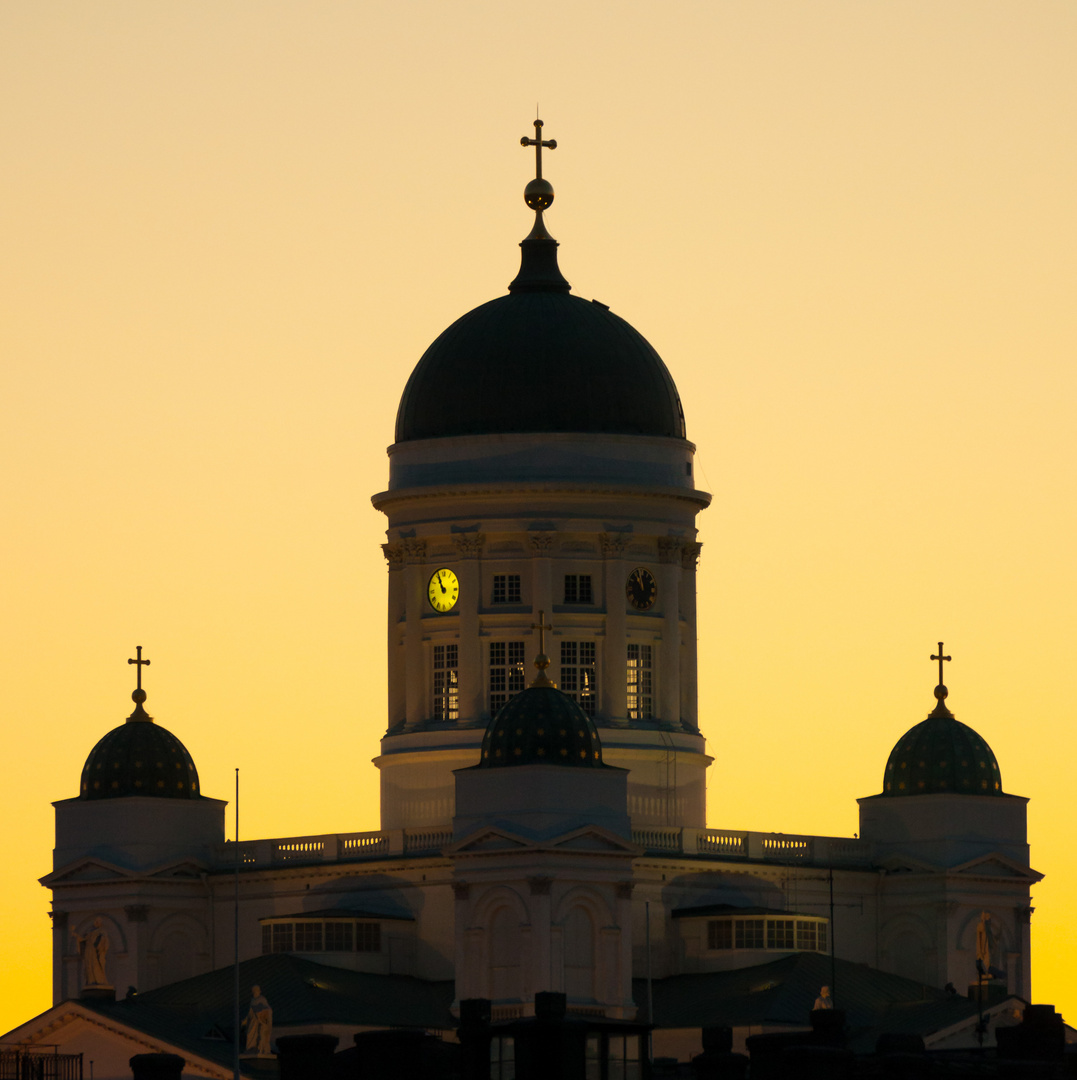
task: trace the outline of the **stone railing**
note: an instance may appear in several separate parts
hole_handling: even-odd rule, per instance
[[[870,866],[872,846],[866,841],[850,838],[656,826],[633,829],[631,841],[651,856],[692,856],[713,859],[752,860],[822,866]],[[452,843],[452,830],[446,827],[281,838],[240,842],[237,850],[241,870],[278,866],[436,855]],[[214,869],[231,870],[236,864],[237,846],[232,841],[217,846],[214,853]]]
[[[871,862],[871,846],[868,842],[852,838],[814,836],[713,829],[682,829],[670,827],[646,827],[633,830],[632,841],[651,855],[676,855],[699,856],[716,859],[735,859],[758,860],[779,863],[798,863],[829,866],[869,866]]]
[[[238,848],[239,864],[242,869],[270,867],[285,864],[311,864],[323,862],[357,861],[393,857],[439,854],[443,848],[452,842],[452,830],[446,827],[408,830],[396,830],[283,838],[240,842]],[[232,869],[236,864],[237,848],[233,841],[215,846],[213,867],[220,870]]]

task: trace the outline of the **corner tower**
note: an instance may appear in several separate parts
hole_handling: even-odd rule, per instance
[[[636,330],[602,304],[572,296],[543,217],[555,195],[542,170],[542,122],[535,123],[536,175],[524,191],[536,222],[521,246],[521,267],[507,294],[464,314],[433,342],[414,369],[402,395],[390,457],[389,486],[372,500],[387,517],[389,720],[380,755],[382,828],[449,827],[454,813],[453,770],[478,763],[486,724],[525,684],[525,657],[535,653],[536,612],[549,611],[551,677],[600,728],[606,762],[629,770],[629,810],[635,827],[704,827],[706,757],[697,717],[695,572],[699,551],[694,520],[711,498],[695,488],[693,457],[675,384],[657,352]]]

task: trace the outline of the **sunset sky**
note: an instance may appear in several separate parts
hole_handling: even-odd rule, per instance
[[[856,798],[879,792],[890,747],[932,708],[937,641],[946,641],[950,707],[992,745],[1007,792],[1028,796],[1032,865],[1047,878],[1033,889],[1033,995],[1077,1022],[1077,861],[1074,856],[1077,614],[1075,399],[1077,395],[1077,5],[1070,0],[685,0],[569,3],[159,0],[153,3],[8,0],[0,6],[0,507],[0,700],[4,729],[1,1032],[51,1003],[48,893],[36,881],[51,868],[53,801],[73,796],[89,749],[130,713],[135,645],[145,647],[147,710],[191,750],[207,795],[231,799],[234,767],[242,769],[242,836],[286,836],[378,828],[376,753],[386,721],[384,519],[369,502],[385,485],[396,407],[407,376],[429,342],[461,313],[506,291],[532,220],[521,199],[535,156],[518,145],[539,108],[557,148],[543,160],[558,197],[546,220],[576,294],[607,303],[653,343],[678,383],[710,508],[700,518],[700,706],[711,766],[708,821],[713,827],[850,835],[858,830]]]

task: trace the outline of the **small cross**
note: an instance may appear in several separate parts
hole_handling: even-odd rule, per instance
[[[128,659],[128,664],[133,664],[138,665],[136,669],[137,675],[137,689],[141,689],[141,667],[150,665],[151,661],[142,659],[142,646],[136,646],[137,652],[137,659]]]
[[[531,629],[538,629],[540,636],[540,654],[545,654],[544,633],[546,630],[553,631],[552,625],[544,623],[544,611],[540,611],[539,616],[540,620],[539,624],[531,624]]]
[[[543,141],[541,138],[541,130],[544,123],[539,119],[534,120],[535,132],[535,138],[531,139],[525,136],[521,138],[521,146],[527,146],[534,145],[536,149],[536,179],[542,179],[542,164],[541,151],[544,146],[553,151],[557,146],[556,140],[551,140]]]
[[[947,655],[943,655],[943,642],[939,641],[939,653],[931,655],[930,659],[934,661],[937,660],[939,664],[939,685],[944,685],[943,668],[943,661],[951,661],[951,657]]]

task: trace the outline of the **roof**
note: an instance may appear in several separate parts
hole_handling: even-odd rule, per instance
[[[293,914],[266,916],[258,920],[264,922],[276,920],[292,920],[299,921],[307,919],[371,919],[384,920],[415,921],[414,915],[409,914],[374,912],[365,910],[329,908],[310,911],[297,912]]]
[[[975,730],[956,720],[944,703],[947,688],[941,685],[935,689],[939,704],[928,717],[905,733],[893,748],[886,765],[882,795],[887,798],[924,794],[963,794],[983,796],[1003,796],[998,762],[988,744]]]
[[[671,918],[682,918],[733,915],[745,917],[758,916],[772,916],[790,918],[809,918],[818,919],[822,917],[817,914],[801,913],[787,910],[758,907],[748,907],[726,904],[714,904],[674,909],[671,913]]]
[[[454,990],[453,980],[433,982],[408,976],[362,973],[312,962],[287,954],[272,954],[240,962],[241,1012],[245,1015],[251,987],[257,984],[273,1009],[274,1034],[284,1034],[284,1028],[313,1023],[355,1026],[448,1029],[456,1026],[450,1011]],[[82,1001],[82,1005],[165,1042],[226,1065],[232,1062],[234,968],[230,966],[118,1001]]]
[[[109,799],[127,796],[146,796],[175,799],[201,799],[197,770],[191,756],[178,737],[153,721],[143,708],[145,692],[138,689],[131,695],[137,706],[126,721],[103,736],[91,750],[82,772],[79,798],[85,800]]]
[[[455,321],[426,350],[407,381],[397,413],[396,442],[466,435],[561,432],[646,435],[685,439],[683,411],[674,382],[658,353],[642,335],[603,304],[574,297],[556,266],[556,242],[531,236],[522,243],[522,268],[509,294],[479,306]]]
[[[875,1036],[882,1031],[912,1031],[926,1035],[977,1014],[977,1005],[964,998],[956,998],[939,989],[862,965],[815,953],[799,953],[761,965],[728,971],[672,976],[652,983],[656,1026],[660,1028],[742,1027],[768,1024],[807,1027],[813,1005],[822,985],[831,985],[837,1009],[845,1010],[854,1048],[873,1050]],[[638,1004],[646,1001],[646,982],[637,978],[633,982],[633,995]]]
[[[493,768],[535,764],[544,764],[580,768],[604,768],[598,731],[593,721],[570,696],[548,683],[544,685],[534,684],[510,698],[490,722],[484,735],[478,768]]]

